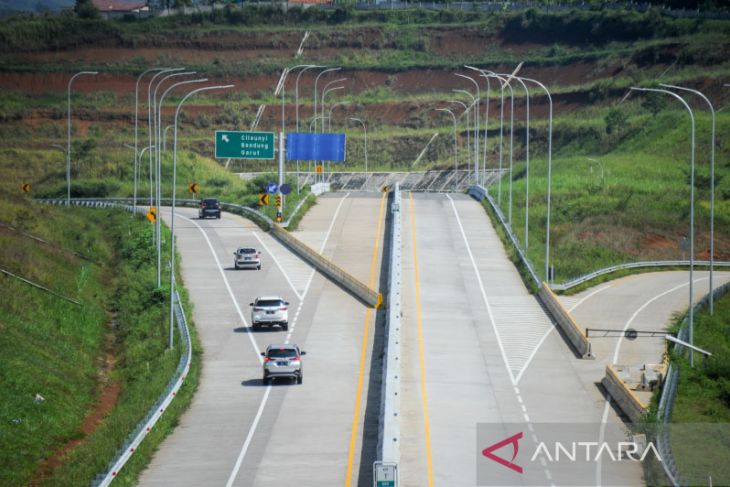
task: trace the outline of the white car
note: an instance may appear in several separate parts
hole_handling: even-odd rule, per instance
[[[263,296],[258,298],[253,302],[249,304],[252,308],[251,320],[253,329],[257,329],[263,326],[271,326],[278,325],[284,330],[288,330],[288,310],[289,302],[278,296]]]
[[[248,247],[239,247],[234,254],[234,265],[235,269],[248,268],[255,268],[259,270],[261,269],[261,253],[254,248]]]

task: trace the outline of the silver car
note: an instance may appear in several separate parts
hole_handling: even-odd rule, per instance
[[[263,382],[266,386],[273,379],[279,377],[283,377],[297,380],[298,385],[303,383],[303,377],[302,362],[301,357],[305,355],[306,351],[301,351],[297,345],[293,344],[272,344],[267,347],[266,352],[261,352],[261,356],[264,357],[263,364]]]
[[[250,303],[252,310],[251,318],[252,326],[255,329],[265,326],[270,326],[279,325],[284,330],[288,330],[288,307],[290,303],[278,296],[263,296],[257,298],[254,302]]]
[[[259,270],[261,269],[261,253],[254,248],[248,247],[239,247],[234,254],[234,265],[235,269],[250,268],[255,268]]]

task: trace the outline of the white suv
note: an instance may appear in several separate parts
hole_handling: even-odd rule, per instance
[[[267,347],[266,352],[260,352],[263,357],[263,384],[268,385],[271,380],[277,377],[283,377],[297,380],[298,385],[303,383],[303,373],[301,357],[305,355],[306,351],[301,351],[297,345],[293,344],[272,344]]]
[[[257,298],[250,305],[252,308],[251,320],[253,329],[256,329],[262,326],[267,326],[280,325],[283,330],[288,330],[288,310],[289,302],[278,296],[265,296]]]
[[[259,270],[261,269],[261,253],[254,248],[248,247],[239,247],[234,254],[234,265],[235,269],[248,268],[248,267],[255,268]]]

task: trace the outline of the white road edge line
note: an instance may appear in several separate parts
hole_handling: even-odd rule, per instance
[[[632,315],[623,327],[624,333],[633,321],[638,315],[642,311],[651,303],[664,296],[689,285],[689,283],[684,283],[654,296],[639,307]],[[601,443],[604,441],[606,426],[610,407],[611,399],[607,393],[602,416],[598,442]],[[596,466],[596,486],[601,487],[602,473],[602,463],[599,459]],[[611,364],[615,365],[619,354],[621,344],[624,336],[620,336],[617,341]],[[695,279],[695,283],[703,280],[710,279],[707,277]]]
[[[237,475],[248,448],[253,438],[253,434],[256,429],[263,412],[271,390],[271,385],[268,385],[262,399],[258,410],[242,448],[232,472],[226,484],[226,487],[231,487]]]
[[[189,221],[199,229],[205,240],[218,267],[218,269],[223,280],[226,288],[237,312],[242,322],[248,329],[249,325],[244,316],[232,290],[221,263],[204,229],[195,221],[182,215],[176,215],[179,217]],[[260,350],[255,340],[251,334],[247,333],[260,364],[262,361],[260,354]]]
[[[554,324],[553,326],[548,329],[540,340],[537,345],[528,358],[523,367],[520,371],[516,378],[516,382],[519,383],[519,382],[544,342],[556,327]],[[568,310],[568,312],[571,312],[588,299],[598,293],[611,287],[611,283],[595,290],[586,296],[581,299],[581,300]]]
[[[301,303],[302,299],[303,301],[303,296],[299,294],[293,283],[278,260],[275,255],[258,235],[257,232],[252,232],[253,235],[267,252],[270,256],[283,275],[289,285]]]
[[[504,347],[501,338],[497,329],[496,324],[490,304],[485,291],[481,277],[469,244],[457,210],[454,202],[450,195],[446,194],[446,196],[450,202],[464,242],[475,273],[482,297],[486,307],[497,341],[504,363],[506,369],[513,385],[516,385],[516,381],[514,376],[511,371]]]
[[[341,207],[345,200],[351,193],[347,192],[338,205],[327,232],[323,241],[320,247],[319,252],[321,254],[323,253],[329,238],[335,222],[340,211]],[[302,294],[302,296],[306,296],[312,282],[316,270],[313,268],[310,274],[308,281]]]
[[[262,399],[256,416],[253,421],[233,469],[226,484],[226,487],[231,487],[234,483],[253,437],[269,396],[271,385],[267,385],[265,394]],[[342,204],[350,193],[347,193],[338,206],[331,223],[328,231],[322,244],[322,248],[321,253],[325,246]],[[300,298],[300,307],[302,306],[313,277],[315,271],[312,269],[312,274],[306,287]],[[252,341],[257,352],[257,356],[260,362],[262,361],[260,354],[250,333],[248,334],[252,339]],[[231,292],[224,274],[223,275],[222,268],[219,263],[219,267],[230,293]],[[205,233],[203,233],[212,251],[213,249]],[[291,284],[288,277],[281,267],[279,267],[284,275]],[[240,311],[236,302],[231,293],[233,300],[240,315]],[[287,337],[287,343],[292,331],[290,331]],[[215,261],[218,262],[217,256]]]

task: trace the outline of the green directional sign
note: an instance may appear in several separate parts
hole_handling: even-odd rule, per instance
[[[270,132],[217,131],[215,133],[215,158],[224,158],[257,159],[274,160],[274,133]]]

